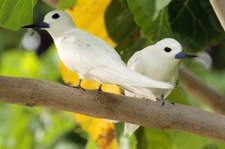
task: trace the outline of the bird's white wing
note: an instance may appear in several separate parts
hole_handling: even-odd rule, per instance
[[[80,74],[84,75],[84,79],[87,76],[85,76],[90,70],[94,69],[97,69],[102,68],[106,66],[110,67],[115,67],[119,65],[125,65],[118,53],[115,50],[102,40],[88,33],[78,29],[74,29],[67,32],[62,36],[62,37],[55,40],[56,47],[57,47],[60,58],[67,68]]]
[[[148,47],[147,47],[140,51],[135,52],[129,60],[128,59],[127,65],[131,70],[135,70],[137,72],[143,74],[141,73],[145,70],[143,69],[146,69],[144,65],[142,65],[142,61],[143,59],[146,55],[147,53],[148,55],[148,49],[152,47],[150,46]]]
[[[100,52],[102,52],[98,54],[104,54],[102,56],[102,57],[105,56],[109,56],[115,61],[113,62],[118,62],[122,64],[123,63],[124,65],[124,63],[121,58],[119,54],[116,51],[116,50],[103,40],[93,35],[88,33],[89,32],[82,31],[84,30],[75,29],[75,34],[76,38],[78,38],[83,44],[88,43],[90,46],[90,48],[93,48],[92,52],[98,52],[96,53],[97,55],[99,51]],[[71,34],[74,35],[74,33]]]

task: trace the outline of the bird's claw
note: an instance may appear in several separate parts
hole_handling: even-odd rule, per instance
[[[66,84],[63,85],[65,85],[72,88],[83,89],[81,90],[85,91],[87,90],[80,85],[81,80],[78,84],[78,85],[75,86],[71,85],[71,83],[70,82]]]
[[[165,103],[169,103],[173,105],[175,105],[175,103],[167,100],[165,99],[163,93],[160,98],[156,98],[156,100],[162,103],[161,106],[164,106]]]
[[[98,93],[101,94],[102,92],[102,85],[101,83],[98,89]]]
[[[71,86],[71,87],[79,89],[83,89],[81,90],[85,91],[87,90],[80,85],[76,85],[78,86]]]

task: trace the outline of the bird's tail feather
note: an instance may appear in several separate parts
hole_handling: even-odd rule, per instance
[[[136,72],[129,69],[125,66],[119,69],[117,68],[114,69],[108,68],[94,69],[89,72],[91,76],[97,78],[97,80],[101,80],[103,82],[107,83],[111,83],[116,84],[121,86],[125,85],[138,87],[151,88],[157,88],[168,89],[172,89],[173,87],[173,85],[172,84],[160,81],[157,81],[142,75]]]
[[[125,89],[125,94],[128,95],[126,94],[128,90],[130,92],[133,94],[134,92],[135,96],[135,97],[142,98],[150,99],[151,100],[156,101],[156,97],[150,90],[146,88],[136,87],[125,85],[123,85],[119,87],[123,87],[121,88]]]

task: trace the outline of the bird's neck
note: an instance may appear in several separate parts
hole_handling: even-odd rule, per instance
[[[58,39],[58,38],[62,37],[68,32],[74,29],[74,26],[72,29],[71,27],[69,28],[64,27],[66,28],[51,28],[47,29],[47,30],[54,40]]]

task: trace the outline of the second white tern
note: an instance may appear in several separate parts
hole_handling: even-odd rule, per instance
[[[28,25],[21,28],[40,28],[45,30],[49,32],[53,39],[57,49],[60,58],[64,65],[70,70],[79,74],[80,80],[85,79],[93,80],[101,83],[105,83],[116,84],[123,88],[141,96],[150,99],[154,100],[156,98],[148,88],[151,87],[151,88],[170,89],[174,87],[169,83],[155,80],[144,76],[128,68],[114,48],[101,39],[86,32],[75,27],[75,25],[71,17],[66,12],[59,10],[55,10],[46,14],[42,23]],[[80,81],[78,85],[80,88]],[[163,72],[157,72],[161,74]],[[101,84],[100,87],[101,90]]]
[[[154,45],[149,46],[133,54],[133,55],[129,60],[127,64],[130,69],[135,71],[148,77],[159,81],[169,82],[174,85],[175,85],[178,77],[178,66],[180,59],[191,58],[197,57],[194,55],[185,54],[182,50],[182,47],[180,43],[174,39],[170,38],[166,38],[159,41]],[[150,92],[152,92],[158,99],[165,98],[172,92],[172,89],[161,89],[149,88]],[[125,122],[124,133],[124,134],[130,136],[139,126],[134,124],[126,123]],[[127,91],[124,92],[128,96],[139,98],[143,98],[143,96]]]

